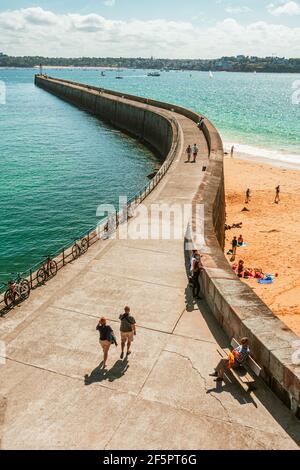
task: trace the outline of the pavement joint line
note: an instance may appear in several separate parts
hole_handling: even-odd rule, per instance
[[[164,251],[147,248],[143,248],[136,246],[135,245],[134,249],[139,251],[143,251],[151,253],[165,254],[169,256],[173,256],[171,255],[173,254],[168,251]],[[131,249],[133,248],[127,245],[123,245],[122,248],[127,248]],[[152,241],[159,242],[162,240],[149,240]],[[177,259],[177,257],[176,255],[172,255],[175,256],[173,257]],[[176,241],[175,239],[174,241]]]
[[[174,332],[183,316],[186,311],[186,305],[185,307],[178,318],[176,322],[172,331],[172,334],[174,334]]]
[[[182,286],[172,286],[167,284],[154,282],[153,281],[149,281],[142,279],[138,279],[133,277],[118,275],[114,273],[112,275],[111,273],[107,275],[113,278],[124,279],[125,279],[147,284],[153,285],[170,288],[171,289],[182,289]],[[95,275],[95,273],[100,274],[100,272],[93,269],[92,269],[88,272],[93,272]]]
[[[202,338],[194,338],[187,335],[176,333],[175,332],[174,333],[175,327],[173,331],[161,330],[141,325],[137,325],[138,329],[140,329],[150,331],[163,334],[170,336],[179,337],[189,339],[193,341],[202,342],[215,345],[215,341],[211,340],[206,340]],[[54,305],[55,306],[50,306],[50,308],[55,309],[66,311],[71,313],[75,313],[86,317],[98,319],[100,315],[94,315],[89,313],[85,313],[77,310],[74,310],[63,307],[61,307]],[[108,317],[107,320],[111,322],[118,322],[118,319],[113,319]],[[181,316],[185,313],[185,310]]]
[[[160,350],[155,361],[152,366],[143,383],[137,395],[137,397],[139,397],[143,389],[152,373],[152,372],[156,366],[160,359],[161,355],[161,354],[164,350],[164,345]]]
[[[38,365],[32,364],[15,359],[12,358],[7,356],[6,357],[0,356],[1,357],[11,362],[23,365],[23,366],[32,368],[48,373],[56,375],[67,378],[71,380],[75,380],[81,383],[83,382],[83,379],[79,377],[78,376],[65,374],[61,372],[53,370],[54,369],[48,369]],[[116,389],[108,386],[104,383],[96,382],[98,383],[94,383],[94,385],[99,387],[104,388],[117,393],[135,396],[137,396],[136,392],[120,390],[121,389]]]

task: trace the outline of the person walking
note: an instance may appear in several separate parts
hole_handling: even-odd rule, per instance
[[[246,196],[245,203],[248,204],[251,200],[251,191],[249,187],[246,192]]]
[[[276,192],[275,197],[275,204],[279,204],[280,200],[280,185],[278,185],[275,189]]]
[[[127,343],[127,356],[131,354],[130,348],[136,334],[136,322],[134,317],[130,315],[130,307],[126,306],[124,309],[124,313],[119,316],[121,322],[120,326],[121,342],[121,354],[120,358],[123,359],[124,357],[124,352],[125,346]]]
[[[231,155],[231,158],[233,158],[234,154],[235,146],[234,148],[234,144],[231,148],[231,153],[230,151]]]
[[[191,267],[192,273],[193,293],[193,297],[199,300],[201,300],[202,299],[200,295],[200,284],[199,279],[200,273],[202,269],[201,257],[199,253],[197,252],[194,257],[192,263],[192,269]]]
[[[236,255],[237,248],[238,244],[237,238],[235,235],[232,241],[232,254],[235,255]]]
[[[112,328],[107,324],[107,322],[106,318],[102,317],[99,321],[97,325],[96,330],[99,331],[99,335],[100,335],[99,341],[103,351],[103,368],[106,368],[107,358],[108,360],[108,354],[111,344],[114,343],[117,345]]]
[[[198,154],[199,150],[197,146],[197,144],[194,144],[192,149],[193,157],[193,162],[191,163],[196,163],[196,161]]]
[[[188,145],[187,150],[186,148],[187,159],[187,163],[189,163],[191,158],[192,150],[191,145]]]

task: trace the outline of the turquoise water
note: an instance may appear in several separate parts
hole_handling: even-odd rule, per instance
[[[119,195],[126,195],[130,197],[147,184],[148,180],[147,175],[152,172],[158,161],[153,154],[135,141],[108,127],[90,115],[68,104],[33,85],[33,72],[29,70],[0,70],[0,79],[6,83],[7,104],[0,106],[0,206],[1,227],[0,236],[0,280],[5,281],[9,273],[22,272],[41,260],[48,253],[54,253],[62,247],[71,244],[76,237],[97,224],[96,209],[100,203],[117,203]]]
[[[232,141],[264,150],[272,150],[288,154],[293,154],[300,159],[300,105],[292,104],[293,83],[300,79],[300,75],[292,74],[280,74],[214,73],[214,78],[210,79],[209,74],[205,72],[161,72],[161,76],[157,78],[147,76],[147,72],[139,70],[135,71],[129,70],[121,72],[124,80],[115,80],[116,71],[105,71],[106,76],[101,78],[99,70],[66,70],[48,70],[47,74],[123,92],[131,93],[185,106],[205,115],[211,119],[220,131],[225,142]]]
[[[146,149],[127,137],[103,124],[93,117],[34,86],[34,70],[0,69],[0,80],[6,83],[7,101],[5,105],[0,105],[0,211],[1,220],[0,243],[0,279],[5,280],[10,272],[23,271],[38,262],[48,252],[54,252],[73,241],[77,236],[96,224],[96,207],[102,203],[116,203],[119,195],[131,196],[148,182],[146,175],[152,172],[158,160]],[[207,115],[220,130],[225,142],[239,144],[241,150],[254,155],[258,154],[283,161],[300,163],[300,107],[292,103],[293,84],[300,76],[285,74],[264,74],[216,73],[212,80],[207,73],[193,72],[162,72],[161,77],[151,78],[143,71],[123,71],[124,80],[115,80],[116,71],[107,71],[105,77],[101,77],[99,70],[44,70],[50,75],[170,102],[185,106]]]

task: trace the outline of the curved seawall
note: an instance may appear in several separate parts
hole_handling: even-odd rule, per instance
[[[205,245],[201,250],[206,253],[205,266],[202,281],[203,293],[212,312],[228,336],[237,338],[248,335],[251,345],[252,355],[262,368],[262,376],[273,391],[299,416],[300,388],[300,367],[297,363],[295,346],[299,338],[281,322],[250,288],[241,282],[232,271],[223,253],[224,241],[225,206],[223,164],[223,145],[218,132],[209,121],[205,120],[202,129],[209,152],[208,168],[196,194],[192,196],[194,204],[204,204],[204,231]],[[177,116],[183,116],[194,123],[200,118],[197,114],[181,107],[157,101],[111,91],[63,80],[37,76],[36,84],[50,92],[96,115],[100,118],[143,141],[166,159],[175,148],[179,159],[179,144],[181,131]]]

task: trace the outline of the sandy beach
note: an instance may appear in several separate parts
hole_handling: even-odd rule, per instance
[[[300,171],[281,168],[266,164],[239,159],[237,154],[232,160],[228,155],[225,159],[225,176],[227,209],[227,224],[243,222],[243,228],[226,231],[226,247],[225,254],[230,249],[233,236],[242,234],[247,246],[237,250],[236,261],[244,260],[246,267],[259,268],[266,274],[278,274],[272,285],[260,285],[255,279],[244,280],[262,299],[282,321],[300,337],[300,191]],[[279,183],[281,187],[281,201],[278,205],[274,203],[275,193],[275,188]],[[245,191],[251,187],[252,197],[250,204],[245,204]],[[249,212],[242,212],[243,207],[248,207]],[[226,255],[229,262],[231,257]]]

